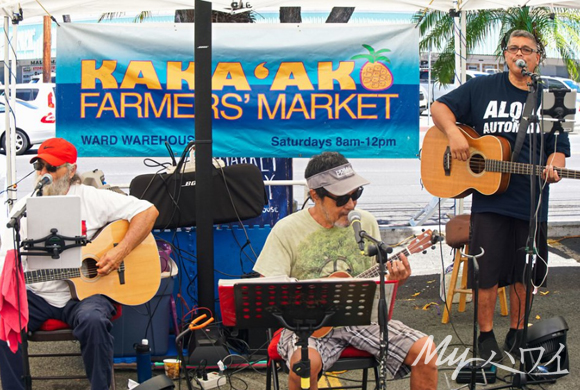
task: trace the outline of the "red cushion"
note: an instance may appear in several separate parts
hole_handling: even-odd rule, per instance
[[[68,329],[70,328],[67,323],[64,322],[57,319],[48,319],[41,325],[40,330],[45,331],[52,331],[64,329]],[[113,303],[116,309],[116,313],[111,319],[111,321],[115,320],[122,315],[122,305],[117,303]]]
[[[276,331],[268,347],[268,354],[271,360],[280,361],[284,359],[278,354],[277,345],[280,339],[282,329],[278,329],[280,330]],[[343,350],[340,356],[341,358],[360,357],[373,357],[370,353],[358,349],[352,346],[349,346]]]
[[[45,331],[51,331],[64,329],[68,329],[70,327],[65,322],[55,319],[48,319],[41,325],[40,330]]]

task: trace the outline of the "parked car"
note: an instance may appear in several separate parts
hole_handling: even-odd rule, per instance
[[[16,92],[16,98],[22,100],[39,107],[54,110],[55,106],[56,86],[54,83],[23,83],[14,85]],[[0,101],[3,101],[4,91],[3,89],[0,93],[1,98]]]
[[[436,100],[457,87],[453,84],[441,84],[432,78],[430,87],[429,82],[428,76],[429,76],[428,70],[424,69],[420,69],[420,83],[427,91],[427,97],[432,103]],[[474,77],[486,76],[492,73],[476,71],[466,70],[466,81],[467,81]]]
[[[32,76],[29,82],[30,83],[43,83],[43,76],[41,73],[40,75],[36,75]],[[53,71],[51,74],[51,83],[56,83],[56,75]]]
[[[423,86],[419,86],[419,104],[420,116],[426,110],[428,105],[427,102],[427,93],[424,87]]]
[[[20,155],[23,154],[33,146],[55,136],[55,85],[51,83],[45,83],[33,84],[16,84],[16,103],[13,109],[12,120],[14,121],[16,130],[16,154]],[[0,146],[5,150],[6,137],[4,128],[6,109],[4,102],[4,91],[0,95]]]
[[[572,90],[576,90],[577,92],[575,107],[575,122],[573,130],[576,133],[580,133],[580,85],[573,80],[568,78],[555,77],[551,76],[543,76],[542,74],[541,79],[543,82],[545,87],[550,88],[566,88]]]

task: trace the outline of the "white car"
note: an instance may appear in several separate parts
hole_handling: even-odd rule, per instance
[[[30,83],[43,83],[43,76],[41,73],[40,75],[36,75],[32,76],[29,82]],[[53,71],[51,74],[51,83],[56,83],[56,75]]]
[[[16,130],[16,154],[20,155],[23,154],[33,146],[55,136],[56,125],[55,110],[55,85],[51,83],[30,84],[18,84],[15,86],[16,92],[16,103],[13,109],[12,120],[14,121]],[[4,104],[4,91],[2,91],[0,99],[0,146],[5,150],[6,137],[5,130],[5,122],[6,108]]]
[[[431,91],[432,93],[427,92],[427,98],[432,102],[436,101],[440,97],[451,91],[457,87],[453,84],[441,84],[437,82],[433,79],[431,79],[431,84],[429,89],[428,71],[425,69],[420,69],[420,83],[427,91]],[[466,72],[466,81],[467,81],[474,77],[486,76],[492,73],[468,70]]]
[[[426,109],[427,111],[427,105],[428,107],[427,100],[427,93],[424,87],[423,86],[419,86],[419,106],[420,114],[421,116]]]

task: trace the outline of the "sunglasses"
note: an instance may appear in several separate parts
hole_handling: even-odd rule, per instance
[[[529,55],[535,52],[537,53],[539,51],[526,46],[520,47],[513,45],[511,46],[505,47],[504,50],[505,50],[512,54],[516,54],[517,52],[521,50],[522,54],[527,55]]]
[[[37,171],[41,171],[45,168],[47,172],[51,173],[55,173],[58,169],[66,165],[67,164],[65,164],[58,166],[54,166],[42,161],[38,160],[33,162],[33,168]]]
[[[360,198],[362,194],[364,189],[363,187],[359,187],[359,188],[352,193],[353,194],[348,194],[340,196],[336,196],[332,195],[325,190],[326,192],[326,196],[327,196],[335,201],[337,207],[341,207],[347,204],[351,198],[353,201],[357,201]]]

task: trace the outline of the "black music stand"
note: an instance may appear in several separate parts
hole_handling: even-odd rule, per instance
[[[282,326],[294,332],[298,337],[297,345],[301,347],[301,360],[293,365],[292,370],[302,378],[302,389],[310,389],[310,361],[308,355],[308,339],[314,331],[325,326],[348,326],[369,325],[371,321],[371,314],[375,295],[376,285],[375,280],[335,279],[325,279],[323,280],[279,283],[239,283],[234,285],[234,296],[236,312],[236,323],[240,328],[271,327],[277,327]]]

